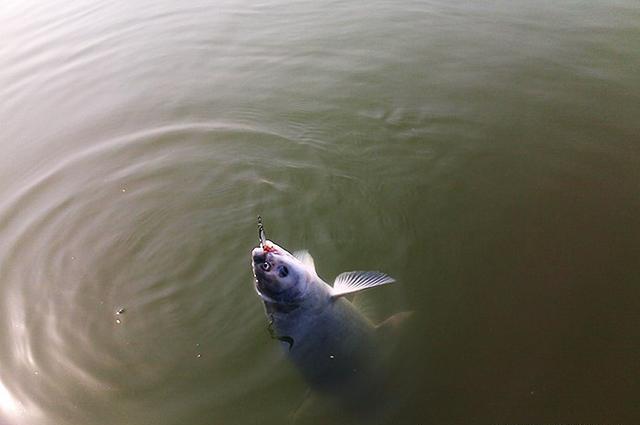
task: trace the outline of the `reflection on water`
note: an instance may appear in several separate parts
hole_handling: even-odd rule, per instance
[[[135,4],[82,0],[49,2],[7,0],[0,8],[0,253],[0,422],[15,425],[146,423],[163,424],[282,423],[301,405],[307,387],[270,339],[260,305],[255,298],[248,255],[255,242],[255,217],[262,213],[275,240],[292,249],[309,249],[325,281],[346,270],[385,270],[399,281],[395,288],[371,294],[371,302],[387,313],[406,308],[417,312],[391,348],[391,410],[379,423],[637,423],[638,274],[640,120],[640,8],[636,1],[480,2],[445,1],[358,2],[140,1]]]

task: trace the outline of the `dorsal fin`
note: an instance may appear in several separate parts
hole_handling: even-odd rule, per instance
[[[315,269],[315,265],[314,260],[310,253],[306,250],[298,250],[291,254],[299,260],[316,275],[317,275],[317,273]]]
[[[344,295],[362,291],[362,290],[394,282],[396,281],[389,276],[383,273],[375,271],[354,271],[342,273],[336,277],[331,293],[333,299]]]

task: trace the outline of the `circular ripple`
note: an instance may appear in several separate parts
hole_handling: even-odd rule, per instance
[[[35,422],[40,412],[43,422],[81,423],[95,417],[136,419],[127,405],[155,405],[148,418],[177,415],[176,405],[195,410],[206,404],[223,405],[243,396],[247,388],[259,388],[276,357],[271,353],[246,353],[241,347],[256,336],[262,317],[248,281],[247,259],[242,255],[252,243],[254,220],[261,206],[270,204],[287,187],[268,178],[270,167],[301,168],[306,166],[289,157],[264,159],[272,149],[291,144],[286,138],[264,131],[227,125],[192,124],[160,128],[106,142],[71,156],[54,169],[41,171],[20,191],[0,207],[0,312],[4,326],[0,338],[2,402],[12,415]],[[230,373],[228,366],[242,360],[253,368],[240,376]],[[206,380],[215,375],[215,386]],[[261,362],[249,361],[259,354]],[[111,408],[117,400],[120,409]]]

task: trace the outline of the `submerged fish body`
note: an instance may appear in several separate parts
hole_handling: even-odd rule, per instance
[[[377,388],[381,372],[376,327],[345,296],[371,287],[393,282],[392,278],[380,272],[350,272],[339,275],[332,287],[318,277],[311,257],[305,250],[292,254],[270,241],[265,241],[252,251],[252,263],[257,292],[263,301],[273,337],[279,339],[288,356],[313,389],[339,398],[349,404],[356,405],[371,398],[372,389]]]
[[[375,327],[348,301],[342,298],[326,303],[322,306],[301,305],[298,309],[288,312],[278,311],[278,307],[265,301],[265,307],[277,336],[291,338],[290,342],[283,341],[290,345],[285,347],[287,354],[313,388],[322,391],[334,391],[350,384],[355,378],[370,374],[369,367],[374,359],[375,348]]]

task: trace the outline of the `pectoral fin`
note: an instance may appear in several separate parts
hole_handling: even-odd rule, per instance
[[[366,289],[386,284],[395,282],[395,280],[389,276],[383,273],[374,271],[354,271],[342,273],[336,277],[332,290],[332,297],[335,298],[349,294],[355,293]]]
[[[293,338],[289,336],[280,336],[278,335],[273,327],[274,320],[273,315],[270,315],[270,319],[269,321],[268,328],[267,329],[272,339],[276,339],[280,341],[285,342],[289,344],[289,350],[290,352],[293,347],[294,343],[295,342]]]
[[[290,352],[293,347],[294,343],[294,339],[292,337],[288,336],[276,336],[274,338],[283,342],[285,342],[289,344],[289,350]]]

